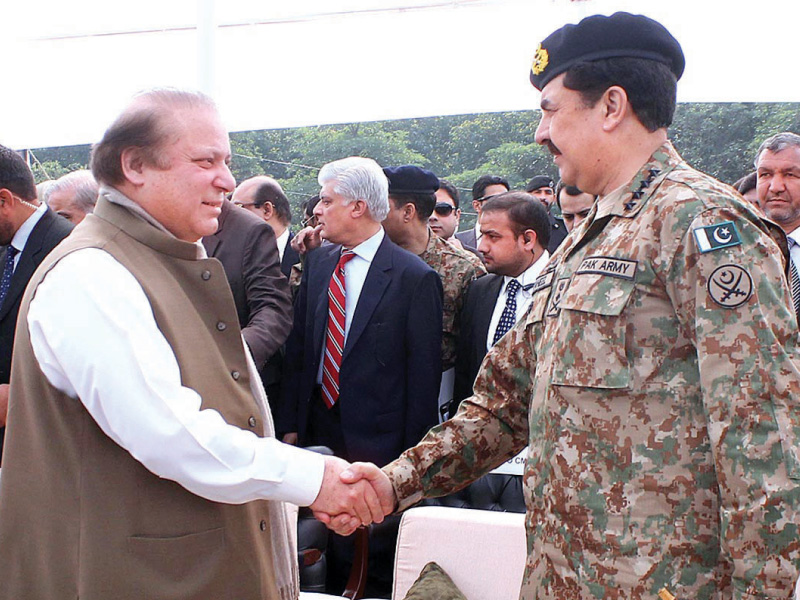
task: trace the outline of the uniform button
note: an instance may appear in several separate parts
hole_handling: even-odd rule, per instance
[[[227,327],[227,325],[223,322],[218,322],[216,326],[219,332],[220,331],[224,331]]]
[[[250,427],[255,427],[257,422],[256,423],[256,418],[253,416],[252,416],[248,419],[248,423]]]
[[[265,531],[267,527],[267,524],[265,520],[262,520],[260,523],[260,527],[261,531]]]
[[[236,381],[238,381],[240,377],[240,372],[238,371],[232,371],[231,374],[232,378]]]
[[[204,281],[208,281],[211,277],[211,272],[207,270],[202,272],[201,276]]]

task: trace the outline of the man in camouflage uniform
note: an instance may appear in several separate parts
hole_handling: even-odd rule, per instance
[[[466,291],[471,281],[487,273],[484,265],[476,255],[453,245],[435,235],[427,224],[436,202],[435,193],[439,186],[439,179],[430,171],[415,166],[407,165],[398,167],[387,167],[383,169],[389,181],[390,212],[383,224],[387,234],[394,243],[417,255],[440,275],[442,280],[444,296],[442,345],[442,370],[446,371],[454,367],[459,328],[459,319]]]
[[[645,17],[619,13],[611,17],[594,16],[554,32],[538,47],[530,79],[541,92],[543,114],[536,140],[551,150],[565,182],[600,197],[589,216],[556,253],[536,284],[531,309],[488,355],[475,384],[475,395],[465,400],[455,418],[434,429],[415,447],[384,468],[385,479],[369,466],[353,467],[349,479],[368,476],[384,498],[395,493],[401,511],[425,496],[443,495],[467,484],[530,444],[524,481],[527,506],[528,558],[521,595],[525,599],[601,598],[652,599],[663,589],[681,599],[790,598],[800,560],[800,460],[798,456],[800,380],[797,327],[785,278],[785,252],[772,239],[772,225],[759,217],[728,187],[684,164],[666,138],[674,109],[676,81],[685,66],[680,46],[662,26]]]

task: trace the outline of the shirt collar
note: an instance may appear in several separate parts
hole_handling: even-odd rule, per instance
[[[174,238],[176,237],[158,221],[136,202],[126,196],[121,192],[113,187],[100,185],[99,195],[104,197],[109,202],[121,206],[129,210],[133,214],[156,228],[160,231]],[[206,252],[201,239],[194,243],[197,248],[197,259],[203,259],[209,258]]]
[[[14,248],[21,252],[24,248],[33,229],[47,210],[47,206],[43,201],[38,207],[23,223],[19,228],[12,239],[11,244]]]
[[[382,227],[380,227],[378,231],[371,237],[351,249],[356,255],[370,263],[372,262],[385,235]]]
[[[789,245],[790,249],[795,245],[800,246],[800,228],[796,228],[796,229],[787,234],[786,236],[789,241]]]
[[[276,241],[278,247],[282,254],[282,252],[286,245],[290,232],[288,226],[281,235],[277,236]]]
[[[521,286],[523,291],[527,291],[526,286],[529,289],[535,282],[549,260],[550,256],[549,252],[545,250],[542,255],[521,274],[517,277],[504,276],[503,291],[507,289],[509,283],[512,279],[516,279]]]

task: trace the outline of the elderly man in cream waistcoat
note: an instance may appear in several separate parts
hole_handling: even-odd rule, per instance
[[[383,510],[369,484],[355,489],[339,482],[347,462],[285,445],[275,439],[270,414],[256,369],[243,343],[232,296],[220,262],[206,258],[200,239],[215,232],[223,198],[234,189],[229,140],[213,102],[200,93],[156,89],[136,97],[93,149],[91,167],[102,187],[94,215],[89,215],[66,242],[55,249],[32,277],[20,311],[0,497],[0,599],[80,598],[84,600],[183,598],[291,599],[298,597],[296,560],[283,502],[310,506],[316,511],[335,512],[354,500],[353,523],[383,519]]]

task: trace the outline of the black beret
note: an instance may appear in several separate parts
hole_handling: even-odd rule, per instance
[[[537,190],[541,188],[546,187],[555,188],[554,180],[547,176],[542,175],[538,175],[531,179],[525,189],[530,192]]]
[[[413,165],[406,165],[395,167],[385,167],[383,170],[389,182],[389,194],[434,194],[439,188],[439,179],[433,172]]]
[[[668,66],[678,80],[685,68],[685,59],[680,45],[664,26],[648,17],[618,11],[611,16],[596,15],[585,18],[577,24],[568,24],[548,36],[537,48],[530,74],[531,83],[540,91],[554,78],[578,63],[620,57],[649,59],[660,62]]]

